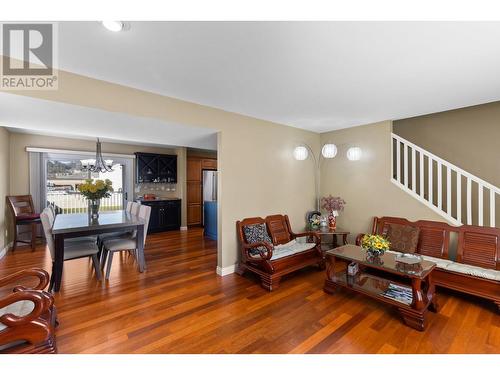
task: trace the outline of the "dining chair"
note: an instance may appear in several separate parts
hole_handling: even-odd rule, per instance
[[[113,257],[114,252],[127,251],[132,251],[135,253],[137,261],[140,262],[140,254],[138,254],[138,247],[136,231],[134,233],[118,238],[105,240],[103,245],[102,268],[106,267],[106,273],[105,278],[109,280]],[[139,205],[139,211],[138,216],[145,221],[144,232],[143,245],[145,245],[150,216],[151,214],[151,207],[146,205]]]
[[[109,239],[118,238],[129,235],[132,232],[114,232],[110,233],[105,233],[98,236],[98,244],[100,251],[101,252],[100,257],[102,257],[102,248],[104,241]],[[131,201],[127,201],[126,207],[125,211],[130,213],[134,215],[137,215],[138,209],[136,210],[135,206],[139,206],[139,204],[135,202]]]
[[[103,279],[99,260],[97,255],[99,250],[95,241],[75,238],[70,241],[65,241],[64,250],[64,261],[88,257],[92,259],[93,264],[96,274],[96,278],[99,280]],[[40,216],[45,237],[52,259],[52,266],[54,270],[55,252],[55,245],[52,233],[52,227],[49,216],[50,209],[46,208],[42,212]],[[54,272],[52,271],[49,288],[51,290],[54,283]]]
[[[14,221],[14,235],[12,251],[13,251],[17,248],[17,243],[23,243],[30,244],[32,250],[35,249],[37,229],[37,225],[40,224],[40,214],[35,212],[33,201],[31,195],[20,195],[16,196],[7,196],[7,198]],[[23,232],[19,232],[19,227],[24,227],[28,225],[30,226],[31,240],[29,241],[19,239],[19,235],[23,233],[28,233],[28,231]]]

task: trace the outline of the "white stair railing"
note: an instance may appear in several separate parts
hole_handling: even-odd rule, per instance
[[[454,224],[459,225],[464,224],[496,227],[495,207],[497,197],[500,193],[499,188],[446,161],[399,136],[392,133],[391,137],[392,149],[392,168],[391,181],[396,185]]]

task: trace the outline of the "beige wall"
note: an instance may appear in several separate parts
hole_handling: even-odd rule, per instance
[[[496,186],[500,186],[500,102],[490,103],[396,121],[394,123],[394,132],[404,138],[490,183]],[[478,192],[477,185],[472,184],[472,224],[478,225]],[[466,218],[466,205],[467,197],[464,188],[462,196],[462,217]],[[484,203],[489,206],[489,191],[484,191]],[[497,195],[495,212],[500,212],[500,200]],[[500,228],[500,215],[496,214],[496,226]],[[453,213],[456,209],[456,201],[452,199]],[[434,187],[434,197],[437,197],[437,183]],[[489,211],[487,207],[485,211],[487,216]],[[484,221],[489,226],[489,219]],[[464,178],[462,187],[466,183]]]
[[[448,161],[496,186],[500,186],[500,102],[492,103],[464,108],[401,120],[394,121],[394,132],[404,138]]]
[[[9,152],[9,142],[10,134],[4,128],[0,128],[0,233],[1,231],[0,240],[0,257],[2,252],[2,251],[7,245],[9,236],[10,236],[7,223],[8,209],[6,206],[6,196],[9,195],[9,161],[10,157]]]
[[[95,141],[55,137],[16,133],[10,133],[10,190],[15,194],[29,194],[29,164],[28,153],[25,151],[27,146],[46,148],[52,148],[79,151],[95,151]],[[150,191],[161,197],[181,198],[183,202],[181,215],[182,221],[181,225],[186,226],[185,186],[186,152],[186,148],[165,148],[123,144],[106,142],[102,144],[102,151],[111,153],[126,154],[130,155],[136,152],[145,152],[171,154],[178,154],[178,182],[175,192],[155,191],[157,190]],[[151,190],[143,189],[139,194],[141,195]]]
[[[354,241],[355,236],[359,233],[370,230],[373,216],[393,216],[404,217],[410,220],[425,219],[431,220],[444,221],[444,219],[397,187],[390,181],[391,167],[390,161],[391,155],[391,147],[390,134],[393,126],[390,121],[378,123],[330,132],[321,134],[321,143],[336,143],[339,150],[335,159],[323,160],[321,168],[321,196],[330,194],[344,198],[347,203],[345,210],[338,219],[338,226],[345,228],[351,232],[350,240]],[[363,155],[360,161],[349,161],[346,157],[346,150],[352,146],[357,146],[362,149]]]
[[[220,132],[218,136],[218,154],[220,190],[219,208],[219,222],[220,228],[218,266],[223,267],[231,266],[238,260],[238,253],[235,222],[242,218],[256,215],[261,216],[280,212],[289,214],[293,226],[298,229],[304,225],[304,213],[314,207],[314,196],[313,169],[310,163],[299,163],[292,158],[291,152],[298,143],[306,142],[317,151],[319,150],[319,134],[285,126],[135,89],[64,72],[59,72],[59,89],[55,91],[17,92],[19,94],[140,116],[144,116],[181,124],[212,128]]]

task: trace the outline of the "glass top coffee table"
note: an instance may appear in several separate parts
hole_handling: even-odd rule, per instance
[[[376,299],[387,304],[397,307],[407,325],[421,331],[425,329],[426,317],[428,310],[437,311],[438,307],[434,284],[432,278],[432,274],[437,264],[424,260],[419,263],[411,265],[397,261],[395,253],[387,253],[378,257],[370,257],[361,247],[352,245],[345,245],[326,252],[327,270],[327,275],[324,286],[324,291],[330,294],[334,293],[339,286]],[[344,263],[358,263],[359,272],[352,276],[347,273],[347,267],[336,266],[338,260]]]

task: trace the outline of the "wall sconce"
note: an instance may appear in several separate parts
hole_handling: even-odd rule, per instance
[[[357,147],[350,147],[347,152],[347,156],[348,160],[353,161],[361,160],[362,152],[361,148]]]

